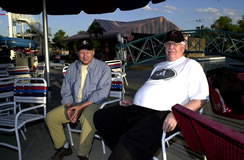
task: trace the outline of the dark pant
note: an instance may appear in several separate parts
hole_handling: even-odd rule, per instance
[[[103,137],[106,144],[112,151],[109,160],[147,160],[151,159],[157,150],[161,146],[162,128],[163,122],[169,111],[157,111],[134,105],[126,107],[120,106],[115,106],[98,110],[94,115],[94,123],[96,128],[102,137]]]

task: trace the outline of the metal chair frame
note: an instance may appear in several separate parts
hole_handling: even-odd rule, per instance
[[[163,131],[161,142],[162,150],[162,154],[163,160],[167,160],[166,147],[166,145],[169,146],[169,143],[168,142],[172,139],[178,135],[182,134],[181,133],[181,131],[178,131],[167,137],[166,136],[166,132]],[[203,111],[203,108],[201,108],[199,112],[201,115]],[[154,158],[154,160],[158,159],[156,158]]]
[[[0,116],[0,129],[1,133],[5,132],[6,133],[15,133],[17,145],[10,144],[5,142],[0,142],[0,145],[6,147],[14,149],[18,151],[18,155],[19,159],[20,160],[22,159],[22,155],[21,146],[19,135],[19,130],[21,131],[22,127],[26,124],[30,122],[36,121],[42,119],[44,119],[46,115],[46,101],[47,85],[46,81],[42,78],[26,78],[22,79],[18,79],[15,81],[14,88],[14,102],[8,102],[14,105],[12,113],[4,116]],[[21,109],[17,111],[17,105],[19,104],[21,105]],[[26,106],[22,105],[22,103],[26,104],[27,103],[31,105],[32,103],[32,106]],[[41,113],[36,113],[37,109],[41,109]]]
[[[7,100],[5,101],[9,101],[9,99],[11,96],[12,98],[14,94],[13,89],[14,91],[14,83],[15,79],[12,77],[7,77],[5,78],[0,78],[0,98],[3,99],[3,98]]]
[[[104,62],[110,67],[112,72],[117,72],[121,73],[122,76],[124,80],[126,85],[128,86],[128,82],[126,77],[125,66],[123,64],[121,60],[109,60]]]
[[[63,76],[65,77],[66,72],[69,66],[64,66],[62,70]]]

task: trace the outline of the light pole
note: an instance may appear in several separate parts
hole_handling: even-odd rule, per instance
[[[202,28],[202,23],[204,20],[204,18],[195,20],[197,23],[200,23],[200,31]]]
[[[199,19],[195,20],[197,23],[200,23],[200,28],[199,26],[200,31],[199,40],[199,52],[201,49],[201,43],[202,29],[202,23],[204,20],[204,18]]]

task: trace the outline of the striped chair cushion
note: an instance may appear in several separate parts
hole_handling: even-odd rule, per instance
[[[29,74],[30,72],[30,70],[10,70],[7,72],[11,75],[16,75],[25,74]]]
[[[123,88],[122,83],[121,81],[112,81],[111,91],[122,91]]]
[[[45,96],[47,92],[47,87],[43,86],[16,86],[14,90],[14,95],[17,96],[32,96],[36,97]]]
[[[0,84],[0,93],[5,93],[6,92],[13,91],[14,87],[14,83],[10,83],[6,84]]]

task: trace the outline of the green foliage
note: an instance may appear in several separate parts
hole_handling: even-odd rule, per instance
[[[54,38],[52,40],[53,44],[52,45],[54,49],[61,49],[59,50],[63,49],[67,50],[68,49],[67,45],[64,41],[65,38],[69,38],[67,37],[69,36],[65,35],[67,33],[62,30],[60,30],[54,34]]]
[[[93,47],[97,50],[101,49],[101,44],[96,40],[92,40],[91,42]]]
[[[227,16],[220,16],[219,19],[218,19],[214,22],[215,23],[211,25],[211,28],[219,30],[229,31],[231,29],[232,23],[232,19]]]
[[[244,15],[243,15],[241,20],[238,21],[239,28],[238,32],[243,33],[244,33]]]
[[[218,19],[211,25],[211,29],[221,30],[226,31],[235,32],[244,33],[244,14],[242,17],[242,20],[239,20],[237,24],[233,24],[231,18],[227,16],[220,16],[219,19]]]
[[[94,35],[96,39],[97,37],[98,39],[99,35],[103,36],[104,29],[102,28],[98,22],[93,22],[95,23],[92,23],[87,32],[89,33],[90,40],[91,39],[92,39],[94,40],[92,40],[92,44],[94,47],[96,51],[96,54],[98,54],[102,52],[102,48],[100,42],[92,38],[92,35]]]
[[[227,32],[244,33],[244,15],[243,15],[241,20],[238,21],[237,24],[233,24],[233,23],[232,19],[227,16],[221,16],[216,20],[214,22],[211,26],[211,29],[207,28],[203,27],[205,26],[196,27],[196,34],[191,38],[198,38],[205,39],[206,43],[207,44],[211,43],[211,41],[208,36],[215,37],[216,44],[221,44],[223,40],[224,39],[218,38],[218,32],[210,30],[219,30],[221,33],[222,31]],[[231,51],[233,44],[232,39],[240,40],[243,38],[243,34],[232,34],[231,39],[227,36],[225,39],[225,46],[224,44],[225,49],[229,48]],[[236,45],[235,47],[239,48],[241,53],[243,53],[243,49],[244,49],[241,45],[242,45],[241,43],[237,43],[234,45]],[[213,51],[214,49],[211,51],[216,52],[220,52],[218,51]]]
[[[48,44],[49,48],[54,49],[53,42],[52,44],[48,38]]]
[[[203,38],[207,37],[208,30],[209,32],[210,30],[210,29],[206,27],[205,28],[203,24],[202,26],[200,26],[196,27],[196,33],[194,37],[197,38]]]
[[[92,23],[92,24],[89,28],[87,32],[89,33],[91,39],[92,37],[91,38],[92,34],[94,34],[96,38],[100,35],[103,35],[104,30],[100,25],[98,22],[96,22]]]

